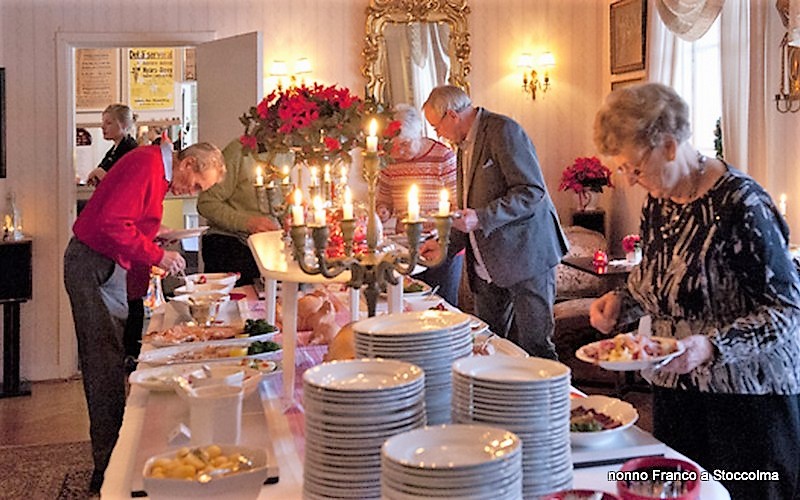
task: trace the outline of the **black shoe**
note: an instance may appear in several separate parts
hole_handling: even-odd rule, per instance
[[[132,356],[126,356],[124,360],[124,364],[125,374],[129,374],[133,372],[137,369],[138,364],[137,359]]]
[[[99,495],[102,485],[104,481],[104,472],[95,470],[93,470],[89,486],[89,493],[92,495]]]

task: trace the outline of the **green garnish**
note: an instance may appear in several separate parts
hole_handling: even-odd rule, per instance
[[[261,319],[246,319],[244,327],[244,332],[251,336],[275,332],[277,329],[276,327],[265,320]]]
[[[255,355],[270,352],[276,351],[281,349],[281,345],[275,342],[271,341],[255,341],[257,342],[252,342],[248,348],[247,355]]]

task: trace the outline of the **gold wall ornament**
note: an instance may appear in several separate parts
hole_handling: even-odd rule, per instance
[[[467,24],[467,17],[470,11],[466,0],[371,0],[366,10],[366,29],[365,44],[362,53],[364,60],[361,73],[368,79],[365,87],[366,97],[371,97],[380,102],[387,102],[386,89],[388,77],[384,72],[387,54],[384,28],[391,23],[447,23],[451,31],[447,51],[450,57],[450,75],[448,83],[459,87],[469,94],[469,84],[466,77],[471,72],[469,34]]]
[[[793,46],[790,37],[792,31],[791,18],[791,1],[800,2],[800,0],[776,0],[776,8],[781,18],[782,23],[787,30],[782,39],[780,45],[781,70],[779,92],[775,96],[776,107],[779,112],[783,113],[800,111],[800,47]]]

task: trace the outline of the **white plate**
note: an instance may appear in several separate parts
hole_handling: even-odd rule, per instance
[[[571,399],[571,409],[580,407],[591,409],[610,417],[622,425],[616,428],[592,432],[570,432],[570,438],[573,445],[589,447],[599,446],[608,442],[618,436],[624,431],[633,425],[638,419],[638,411],[630,404],[618,399],[600,395],[591,395],[584,398]]]
[[[152,391],[172,391],[174,387],[173,377],[180,376],[189,377],[193,374],[203,374],[202,364],[198,363],[183,364],[139,369],[130,374],[129,382],[134,385],[138,385]],[[273,362],[274,369],[269,372],[243,366],[238,363],[216,363],[210,366],[213,372],[224,367],[231,370],[240,369],[245,372],[243,384],[245,395],[247,395],[255,390],[262,377],[266,373],[278,371],[278,364]]]
[[[324,363],[307,370],[303,376],[304,382],[326,389],[340,391],[371,391],[402,387],[414,382],[424,376],[423,371],[418,367],[406,362],[392,360],[372,359],[337,361]]]
[[[224,349],[234,347],[248,347],[253,342],[249,340],[241,340],[241,343],[234,343],[223,341],[212,341],[197,345],[184,345],[154,349],[140,354],[138,361],[144,363],[154,365],[161,365],[180,364],[204,362],[213,362],[236,361],[243,359],[277,359],[282,353],[282,348],[274,351],[253,355],[217,357],[205,356],[202,354],[204,350],[217,347]],[[196,354],[196,359],[172,359],[177,356],[185,353],[192,353]]]
[[[515,434],[500,428],[477,425],[442,425],[415,430],[394,436],[385,442],[382,449],[383,457],[403,465],[428,469],[457,469],[467,467],[481,467],[499,460],[507,460],[509,454],[519,452],[521,448],[521,441]]]
[[[157,236],[157,240],[170,241],[179,240],[181,239],[197,237],[201,235],[210,228],[207,226],[199,226],[201,227],[187,229],[173,230],[162,233]]]
[[[196,285],[210,283],[214,283],[226,285],[234,285],[240,277],[239,273],[231,272],[233,273],[197,273],[184,276],[186,281],[190,281]]]
[[[356,322],[353,326],[353,331],[373,335],[397,335],[420,334],[459,328],[471,321],[471,317],[466,314],[447,311],[427,310],[426,311],[408,312],[377,316]]]
[[[648,368],[655,364],[663,362],[665,363],[669,360],[682,354],[685,350],[685,346],[680,342],[672,338],[654,336],[650,339],[657,341],[663,346],[669,346],[673,351],[666,355],[636,360],[604,361],[597,360],[587,354],[587,349],[597,348],[602,343],[610,339],[606,339],[588,344],[581,347],[576,351],[576,358],[587,363],[595,364],[609,371],[634,371]]]
[[[525,358],[506,356],[475,356],[459,360],[453,363],[453,370],[462,375],[481,380],[501,382],[507,382],[513,384],[536,384],[555,380],[569,375],[570,370],[567,366],[555,361],[539,358]]]
[[[151,345],[158,348],[185,345],[205,345],[210,342],[214,342],[218,345],[231,344],[238,344],[244,341],[264,341],[271,340],[280,332],[276,330],[275,332],[261,334],[249,336],[243,336],[247,335],[242,332],[241,336],[237,336],[225,339],[203,340],[178,340],[172,341],[166,340],[161,337],[149,337],[141,343]],[[213,326],[209,328],[215,328]]]

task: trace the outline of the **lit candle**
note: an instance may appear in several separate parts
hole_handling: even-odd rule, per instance
[[[270,180],[270,181],[267,186],[270,189],[274,189],[274,180]]]
[[[289,184],[289,167],[285,165],[282,170],[283,177],[282,182],[282,184],[287,185]]]
[[[332,182],[331,181],[330,165],[326,163],[324,167],[323,182],[328,183]]]
[[[345,186],[344,196],[343,211],[343,220],[352,220],[354,217],[354,209],[352,199],[352,195],[349,186]]]
[[[347,184],[348,178],[348,171],[346,166],[342,165],[340,170],[341,184],[343,185]]]
[[[419,218],[420,208],[418,196],[418,189],[416,184],[413,184],[409,190],[408,199],[408,218],[407,216],[409,222],[416,222]]]
[[[319,182],[318,173],[317,167],[311,167],[310,171],[311,173],[311,186],[313,187],[318,186]]]
[[[377,129],[377,121],[373,118],[370,123],[369,128],[369,134],[366,140],[367,151],[372,153],[377,152],[378,139],[376,135]]]
[[[438,209],[438,215],[444,217],[449,216],[450,212],[450,208],[449,195],[447,189],[442,189],[440,192]]]
[[[256,169],[256,180],[255,182],[256,186],[263,186],[264,184],[264,179],[263,172],[261,166],[257,166]]]
[[[294,193],[294,203],[292,206],[292,220],[294,226],[299,226],[304,225],[304,217],[302,203],[302,193],[300,189],[296,189]]]
[[[321,197],[317,195],[313,198],[314,216],[315,225],[320,226],[326,225],[326,215],[325,211]]]
[[[781,214],[781,215],[785,217],[787,213],[787,195],[784,193],[780,195],[779,210]]]

